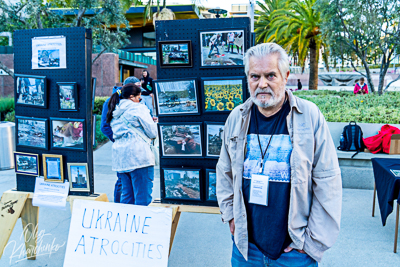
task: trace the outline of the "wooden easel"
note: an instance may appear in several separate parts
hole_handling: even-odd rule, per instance
[[[183,212],[201,213],[214,214],[220,214],[220,210],[219,207],[197,206],[185,205],[169,204],[165,204],[160,202],[160,199],[156,199],[148,206],[157,207],[172,208],[173,210],[172,220],[171,231],[171,235],[169,253],[171,252],[172,247],[173,243],[180,217],[182,211]]]
[[[33,206],[32,203],[33,193],[13,190],[4,191],[0,201],[0,230],[2,237],[0,240],[0,259],[12,233],[18,218],[21,218],[23,228],[31,238],[25,241],[25,245],[27,253],[27,260],[36,260],[36,255],[37,235],[34,234],[37,229],[39,213],[39,207]],[[96,193],[90,196],[68,196],[67,200],[70,204],[71,212],[73,207],[73,201],[76,199],[83,199],[88,200],[108,202],[108,196],[104,193]]]

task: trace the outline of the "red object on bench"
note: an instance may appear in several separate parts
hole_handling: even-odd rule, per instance
[[[400,130],[396,127],[387,124],[381,127],[381,129],[377,135],[366,138],[363,138],[364,143],[367,148],[370,152],[375,154],[382,151],[385,153],[389,154],[391,138],[392,134],[400,134]]]

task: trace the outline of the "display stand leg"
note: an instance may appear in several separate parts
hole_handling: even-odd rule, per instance
[[[179,206],[177,207],[173,207],[172,225],[171,226],[171,236],[170,240],[169,255],[170,255],[174,239],[176,232],[180,217],[181,213],[181,211],[179,211]]]
[[[400,205],[398,202],[397,204],[396,219],[395,232],[394,249],[394,253],[397,253],[397,247],[398,237],[399,221],[399,211]]]
[[[374,187],[373,200],[372,215],[372,217],[374,217],[375,209],[376,192],[376,183],[374,183]]]
[[[32,203],[32,199],[28,198],[25,203],[24,207],[21,213],[21,218],[24,236],[27,255],[27,260],[36,260],[36,249],[37,241],[38,225],[39,211],[39,207],[33,206]]]

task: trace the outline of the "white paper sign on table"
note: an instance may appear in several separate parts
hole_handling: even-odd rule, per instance
[[[69,183],[67,182],[62,183],[52,182],[45,182],[43,177],[37,177],[36,180],[33,200],[32,201],[32,206],[48,207],[55,208],[64,209],[66,205],[66,200],[68,195],[69,189]]]
[[[98,267],[121,266],[155,266],[159,267],[168,265],[168,258],[172,219],[172,208],[160,208],[103,202],[76,199],[74,203],[64,263],[64,267],[94,266]]]

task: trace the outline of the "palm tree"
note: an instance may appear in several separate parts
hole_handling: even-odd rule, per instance
[[[317,0],[306,0],[302,1],[298,0],[287,0],[284,7],[278,9],[272,12],[269,17],[270,20],[269,29],[265,34],[264,40],[267,42],[276,42],[289,51],[298,56],[299,63],[304,67],[304,62],[309,55],[310,63],[309,89],[318,89],[318,60],[321,47],[327,48],[320,31],[321,20],[320,13],[312,8]],[[327,52],[328,48],[323,50]]]
[[[282,8],[283,8],[287,1],[283,0],[263,0],[264,3],[257,1],[257,5],[262,9],[262,11],[258,10],[255,11],[255,23],[254,27],[256,35],[256,42],[259,43],[267,42],[268,36],[267,34],[270,29],[270,24],[271,20],[270,17],[271,13]]]

